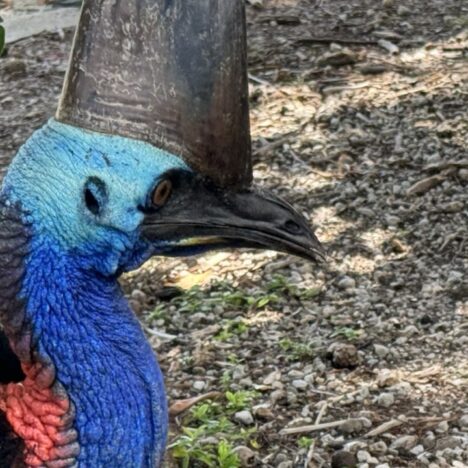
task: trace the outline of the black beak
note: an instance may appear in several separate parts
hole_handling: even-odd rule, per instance
[[[173,191],[171,197],[164,207],[147,212],[142,228],[142,236],[153,244],[157,242],[156,253],[164,255],[179,255],[213,249],[232,247],[243,247],[275,250],[292,254],[314,261],[322,261],[326,258],[324,251],[305,218],[287,203],[271,193],[256,189],[248,189],[238,192],[224,190],[213,186],[194,174],[186,172],[180,172],[172,175]]]

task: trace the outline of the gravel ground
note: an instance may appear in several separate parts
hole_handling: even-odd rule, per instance
[[[207,453],[224,438],[233,446],[243,466],[287,467],[468,467],[468,285],[467,281],[468,181],[468,3],[457,0],[436,1],[251,0],[248,8],[252,115],[256,181],[289,199],[311,220],[330,255],[326,269],[278,253],[223,252],[187,259],[155,259],[122,282],[161,360],[171,401],[221,391],[218,403],[204,405],[214,419],[226,416],[229,423],[212,434],[206,431],[206,418],[192,409],[173,418],[169,466],[177,466],[188,427],[202,427],[205,432],[191,443]],[[9,156],[54,110],[66,66],[71,33],[26,39],[11,46],[6,57],[0,59],[0,156]],[[225,401],[226,391],[246,397],[244,402]],[[188,466],[200,466],[194,451]],[[211,462],[211,466],[238,466],[233,463]]]

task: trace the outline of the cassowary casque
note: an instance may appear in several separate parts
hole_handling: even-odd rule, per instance
[[[314,260],[322,258],[322,249],[303,217],[283,201],[252,186],[248,105],[244,1],[238,0],[85,0],[57,115],[25,143],[10,166],[0,194],[0,456],[0,466],[59,467],[159,467],[165,451],[168,421],[163,379],[155,357],[116,280],[121,273],[136,268],[153,255],[188,255],[219,248],[244,247],[276,249]]]

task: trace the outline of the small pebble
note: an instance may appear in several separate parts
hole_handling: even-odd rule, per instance
[[[339,280],[337,284],[338,287],[343,290],[352,289],[356,287],[356,282],[353,278],[348,276],[345,276]]]
[[[295,380],[292,382],[292,386],[299,390],[301,390],[303,391],[307,389],[308,385],[306,381],[301,379],[297,379],[299,380]]]
[[[358,366],[360,361],[357,349],[354,345],[342,343],[334,343],[329,347],[328,352],[331,356],[332,362],[335,368],[342,369],[352,369]]]
[[[408,452],[414,447],[415,447],[418,441],[418,437],[417,436],[409,435],[405,435],[398,438],[394,441],[393,442],[390,447],[391,449],[396,450],[402,453],[404,453]]]
[[[374,349],[375,353],[379,358],[383,358],[388,355],[389,351],[387,347],[379,344],[374,344]]]
[[[234,419],[244,425],[250,425],[254,424],[254,419],[250,411],[246,410],[245,410],[235,413],[234,418]]]
[[[345,433],[348,434],[356,433],[360,432],[363,428],[363,422],[359,419],[348,419],[340,425],[340,430]]]
[[[192,385],[193,389],[199,392],[203,391],[205,389],[206,385],[206,383],[202,381],[194,381]]]
[[[388,408],[394,404],[395,400],[393,393],[387,392],[383,393],[382,393],[378,396],[377,403],[378,405],[382,407]]]
[[[447,421],[443,421],[439,423],[435,429],[435,432],[440,434],[448,432],[449,426]]]
[[[468,169],[460,169],[458,172],[458,176],[461,180],[466,181],[468,181]]]
[[[459,426],[463,428],[468,428],[468,413],[467,415],[463,415],[459,420]]]
[[[419,444],[420,445],[417,445],[410,450],[410,453],[416,456],[418,456],[422,454],[425,450],[425,449],[423,445]]]
[[[353,468],[357,465],[357,460],[356,456],[352,453],[344,450],[340,450],[342,451],[335,452],[332,457],[331,464],[331,468]]]
[[[369,445],[369,449],[370,453],[377,456],[382,455],[386,453],[388,449],[387,444],[383,441],[378,441],[374,443]]]
[[[234,454],[235,452],[238,456],[242,466],[246,466],[248,465],[254,460],[255,456],[255,452],[249,448],[245,446],[239,446],[235,448],[234,449]]]

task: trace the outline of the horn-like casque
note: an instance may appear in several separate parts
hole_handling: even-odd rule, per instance
[[[252,179],[251,148],[249,124],[245,9],[244,0],[84,0],[79,25],[75,38],[72,56],[56,118],[60,121],[87,129],[142,140],[183,158],[190,167],[209,178],[217,185],[236,189],[249,186]]]

